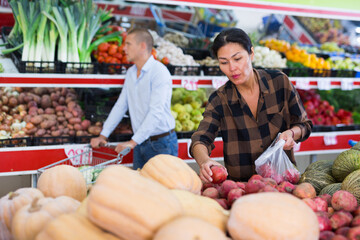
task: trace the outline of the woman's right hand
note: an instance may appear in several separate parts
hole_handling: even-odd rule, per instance
[[[204,183],[211,183],[213,180],[211,176],[212,176],[212,172],[211,167],[216,165],[221,166],[223,167],[223,165],[213,160],[209,159],[209,160],[202,164],[201,163],[199,174],[200,178],[203,182]],[[226,172],[227,172],[226,168],[224,167],[225,168]]]

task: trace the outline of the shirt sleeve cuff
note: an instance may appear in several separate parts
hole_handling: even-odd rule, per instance
[[[100,134],[106,137],[107,138],[110,136],[111,132],[109,130],[103,129]]]

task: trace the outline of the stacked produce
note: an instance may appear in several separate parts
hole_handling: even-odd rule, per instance
[[[309,118],[312,120],[314,125],[324,125],[328,126],[340,124],[344,124],[348,125],[353,123],[352,115],[351,111],[346,110],[339,107],[335,112],[335,107],[326,100],[322,100],[319,94],[314,90],[303,90],[297,89],[299,94]]]
[[[199,66],[199,65],[194,59],[191,55],[184,54],[181,48],[178,47],[174,44],[173,43],[162,38],[155,32],[154,31],[150,31],[156,44],[156,50],[158,58],[159,59],[163,59],[165,56],[169,61],[169,63],[173,65],[184,66]]]
[[[173,90],[171,104],[172,102],[171,110],[172,114],[176,121],[175,127],[175,131],[179,132],[184,131],[192,131],[197,129],[200,122],[203,118],[202,113],[204,112],[207,99],[206,97],[206,93],[204,89],[199,89],[195,91],[190,91],[183,88],[177,88]]]
[[[170,155],[162,154],[152,158],[140,169],[136,171],[120,165],[106,166],[91,188],[87,188],[85,179],[76,167],[60,165],[44,170],[38,181],[38,189],[32,188],[19,189],[5,196],[0,199],[0,239],[10,239],[11,235],[19,239],[46,239],[50,237],[78,239],[111,239],[192,239],[196,236],[200,239],[232,239],[237,240],[258,238],[264,240],[277,238],[284,239],[334,239],[357,239],[360,235],[360,211],[358,190],[351,191],[359,187],[360,176],[351,176],[360,170],[355,170],[344,179],[350,176],[355,183],[352,188],[340,189],[332,192],[318,194],[312,182],[291,183],[285,180],[278,185],[275,180],[257,175],[253,175],[248,182],[237,182],[227,179],[227,175],[223,168],[216,166],[211,167],[213,183],[203,184],[194,170],[181,159]],[[306,171],[316,170],[312,178],[319,178],[318,173],[332,165],[329,161],[312,163]],[[37,222],[36,228],[26,222]],[[12,209],[6,216],[3,209]],[[349,169],[350,164],[346,164],[343,169]],[[359,151],[355,148],[348,151]],[[55,209],[61,207],[61,211]]]
[[[288,61],[291,61],[296,63],[300,63],[307,67],[314,69],[330,69],[330,64],[323,59],[324,58],[318,57],[314,54],[310,54],[305,51],[307,50],[302,49],[295,44],[290,45],[289,43],[283,40],[269,39],[265,40],[260,41],[260,43],[271,49],[284,53]]]
[[[2,138],[13,138],[33,136],[38,137],[80,136],[98,135],[101,130],[101,122],[91,126],[91,122],[83,118],[84,114],[81,108],[77,102],[77,97],[73,89],[63,88],[4,88],[0,90],[0,96],[1,114],[0,118]]]

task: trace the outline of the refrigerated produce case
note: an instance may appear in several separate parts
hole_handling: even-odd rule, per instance
[[[106,88],[121,88],[124,83],[124,75],[96,74],[65,74],[47,73],[43,74],[27,73],[8,73],[0,75],[0,85],[4,87],[8,86],[35,87],[63,87],[86,88],[97,88],[100,86]],[[84,144],[60,144],[62,145],[44,146],[36,146],[10,147],[0,148],[0,175],[10,175],[33,174],[35,170],[41,167],[65,158],[67,152],[71,151],[75,152],[84,147]],[[351,10],[339,8],[339,9],[324,10],[322,6],[309,7],[305,5],[300,5],[282,4],[275,2],[269,2],[259,1],[255,3],[248,3],[244,1],[209,1],[205,4],[200,1],[173,1],[169,0],[167,4],[180,4],[192,6],[231,8],[245,9],[251,11],[269,11],[274,12],[308,16],[313,15],[325,17],[342,18],[360,20],[360,9]],[[294,155],[314,155],[328,153],[339,153],[349,148],[347,140],[351,139],[356,141],[360,141],[360,129],[352,128],[352,131],[341,131],[317,132],[313,133],[307,141],[297,145]],[[344,90],[348,90],[360,88],[360,78],[355,77],[318,77],[310,76],[308,77],[291,77],[290,79],[296,88],[303,89],[307,89],[314,88],[322,90],[327,90],[333,88],[339,88]],[[173,75],[173,87],[177,88],[181,87],[193,90],[199,88],[216,88],[223,84],[227,79],[223,76],[214,76],[204,75],[205,71],[201,71],[200,75],[188,76]],[[179,157],[188,162],[194,162],[188,152],[190,144],[190,134],[185,138],[179,139]],[[221,138],[217,138],[215,144],[216,147],[211,156],[215,160],[222,160],[222,143]],[[131,165],[132,159],[132,152],[129,155],[125,156],[122,164]],[[164,1],[152,1],[158,3]],[[3,11],[0,15],[6,15]]]

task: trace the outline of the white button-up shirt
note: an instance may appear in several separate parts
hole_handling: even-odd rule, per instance
[[[135,64],[128,69],[125,78],[125,82],[120,95],[117,101],[113,107],[108,117],[104,123],[101,135],[108,137],[120,122],[128,109],[129,111],[131,123],[134,134],[132,138],[137,144],[140,144],[151,136],[157,135],[169,131],[175,127],[175,121],[171,113],[172,78],[169,72],[165,65],[156,60],[151,56],[144,65],[141,70],[139,77],[137,77],[137,68]]]

